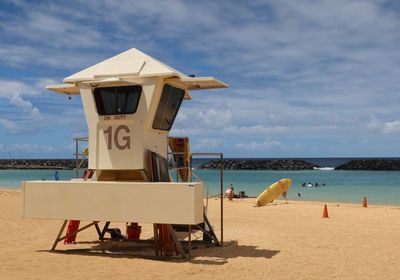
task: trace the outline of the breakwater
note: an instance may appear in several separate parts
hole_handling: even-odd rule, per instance
[[[0,162],[0,169],[51,169],[64,170],[68,170],[76,168],[76,161],[73,159],[14,159],[8,160],[2,159]],[[87,168],[87,161],[83,161],[81,168]]]
[[[223,161],[223,168],[229,170],[312,170],[313,168],[318,166],[312,163],[301,160],[237,160],[229,159]],[[210,160],[210,161],[201,165],[196,168],[200,169],[221,169],[221,160]]]
[[[224,169],[229,170],[310,170],[319,166],[313,163],[307,161],[294,159],[288,159],[282,160],[278,159],[274,160],[270,159],[266,160],[258,159],[225,159],[223,165]],[[45,169],[68,170],[75,169],[76,165],[75,159],[0,159],[0,170],[11,169]],[[400,171],[400,159],[357,159],[353,160],[350,160],[336,167],[335,170],[357,170],[380,171]],[[220,160],[211,160],[197,167],[199,169],[220,169]],[[81,168],[87,168],[87,159],[82,164]]]
[[[336,167],[335,170],[366,170],[373,171],[371,170],[378,171],[400,171],[400,160],[382,159],[362,159],[358,160],[351,160],[343,164]]]

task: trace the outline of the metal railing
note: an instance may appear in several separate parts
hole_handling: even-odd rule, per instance
[[[223,176],[224,169],[223,160],[224,162],[223,153],[191,153],[190,157],[189,166],[187,167],[181,167],[176,165],[168,170],[175,171],[176,169],[176,177],[179,182],[179,170],[186,169],[188,170],[188,181],[193,183],[193,176],[200,180],[200,177],[196,175],[193,171],[193,157],[220,157],[220,210],[221,216],[220,214],[221,232],[221,238],[220,243],[222,248],[223,244],[223,216],[224,218],[223,211],[223,207],[224,185],[224,174]],[[175,156],[180,155],[184,156],[187,153],[183,152],[172,153],[174,152],[168,152],[168,156],[172,156],[172,160],[175,164],[176,161]]]
[[[79,178],[79,173],[80,167],[81,167],[86,155],[82,153],[79,153],[79,149],[81,141],[82,142],[88,142],[88,137],[77,137],[72,139],[75,141],[75,154],[74,152],[76,163],[76,169],[75,167],[76,174],[76,178]]]
[[[193,157],[201,157],[205,156],[210,157],[214,157],[216,156],[220,158],[220,225],[221,231],[220,244],[222,248],[223,246],[223,216],[224,218],[223,211],[223,203],[224,185],[223,187],[224,181],[224,174],[223,176],[224,169],[223,164],[224,160],[223,153],[192,153],[190,157],[190,164],[189,168],[190,172],[190,181],[192,181],[192,161]]]

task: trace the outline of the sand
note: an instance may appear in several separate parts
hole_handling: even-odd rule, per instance
[[[178,259],[162,260],[147,259],[127,254],[98,254],[74,250],[80,248],[95,248],[99,246],[94,228],[78,234],[78,244],[72,245],[59,244],[58,250],[73,250],[68,253],[54,253],[49,251],[61,225],[61,221],[21,219],[22,197],[21,191],[0,190],[0,279],[161,279],[346,279],[398,279],[400,274],[400,207],[376,206],[369,204],[369,208],[363,208],[359,205],[328,203],[329,219],[321,219],[324,202],[294,202],[289,200],[289,205],[282,202],[259,208],[253,207],[254,199],[248,199],[225,201],[224,248],[193,249],[193,260],[187,261]],[[219,199],[210,199],[209,204],[209,218],[219,234]],[[150,225],[144,225],[143,237],[150,237],[152,233]],[[122,229],[124,224],[116,225]]]

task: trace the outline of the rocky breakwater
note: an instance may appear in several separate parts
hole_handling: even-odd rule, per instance
[[[365,170],[386,171],[400,171],[400,160],[382,159],[364,159],[360,160],[352,160],[341,165],[336,167],[335,170]]]
[[[318,166],[312,163],[307,162],[302,160],[233,160],[229,159],[223,161],[223,168],[229,170],[308,170]],[[221,165],[220,160],[212,160],[208,162],[199,166],[198,169],[220,169]]]
[[[59,170],[64,169],[72,169],[76,168],[76,161],[72,159],[18,159],[6,160],[2,159],[4,160],[0,160],[0,169],[55,169]],[[88,162],[84,161],[81,167],[83,168],[87,168],[87,163]]]

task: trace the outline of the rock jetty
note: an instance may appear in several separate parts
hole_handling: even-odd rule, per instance
[[[0,169],[55,169],[59,170],[64,169],[76,169],[76,163],[75,159],[14,159],[8,160],[2,159],[0,162]],[[84,161],[81,167],[86,168],[88,162]]]
[[[351,160],[341,165],[336,167],[335,170],[365,170],[386,171],[400,171],[400,160],[380,159],[362,159],[358,160]]]
[[[302,160],[237,160],[229,159],[223,161],[223,168],[229,170],[309,170],[319,166]],[[220,160],[212,160],[196,168],[200,169],[218,169],[222,166]]]

